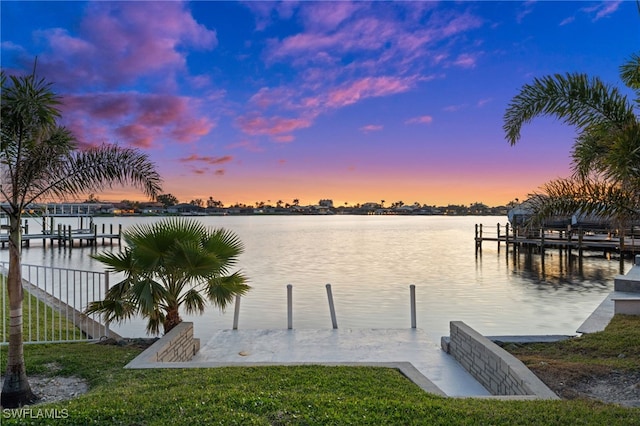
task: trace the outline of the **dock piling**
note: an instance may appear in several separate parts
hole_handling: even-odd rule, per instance
[[[287,327],[290,331],[293,327],[292,326],[293,322],[292,317],[292,285],[288,283],[287,288]]]
[[[331,286],[331,284],[326,284],[326,287],[331,317],[333,329],[337,329],[338,328],[335,310],[332,293]]]
[[[411,320],[411,328],[414,329],[416,328],[416,300],[415,285],[411,284],[413,285],[410,285],[410,298]]]
[[[235,301],[234,312],[233,326],[233,330],[237,330],[238,328],[239,317],[240,305],[240,299],[241,299],[240,295],[236,295]]]

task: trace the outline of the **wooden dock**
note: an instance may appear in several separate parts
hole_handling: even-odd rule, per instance
[[[100,242],[102,246],[106,245],[121,244],[122,225],[118,225],[116,231],[111,224],[108,229],[103,223],[100,232],[97,225],[92,224],[90,228],[84,229],[74,229],[70,226],[63,226],[59,225],[57,231],[52,232],[48,230],[43,230],[39,233],[29,233],[28,225],[24,230],[21,238],[23,247],[30,247],[32,241],[41,241],[45,248],[48,242],[50,246],[67,247],[72,248],[75,246],[97,246]],[[8,246],[9,238],[9,234],[8,233],[0,233],[0,247],[4,249]]]
[[[495,231],[481,224],[476,226],[475,235],[476,249],[481,249],[484,242],[495,242],[500,246],[503,242],[506,246],[535,248],[542,252],[547,248],[557,248],[571,250],[577,250],[580,254],[584,251],[602,251],[606,253],[615,252],[623,254],[632,254],[640,253],[640,229],[633,227],[621,233],[616,231],[610,230],[585,229],[581,228],[573,229],[570,226],[566,228],[543,228],[533,229],[513,228],[508,224],[504,226],[497,224]]]

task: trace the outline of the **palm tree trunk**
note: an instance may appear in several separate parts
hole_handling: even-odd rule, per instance
[[[177,307],[173,308],[169,308],[163,324],[164,334],[166,334],[183,320],[180,317],[179,312]]]
[[[20,257],[21,245],[20,212],[12,212],[10,217],[9,252],[9,269],[7,283],[10,311],[9,344],[7,366],[0,401],[0,405],[5,408],[16,408],[34,402],[37,398],[31,389],[27,378],[24,359],[23,347],[22,308],[23,294]]]

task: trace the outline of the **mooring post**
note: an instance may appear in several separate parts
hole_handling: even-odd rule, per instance
[[[414,329],[416,328],[416,306],[415,289],[415,285],[411,284],[413,285],[410,285],[410,297],[411,319],[411,328]]]
[[[505,244],[508,251],[509,241],[509,232],[510,226],[508,222],[507,222],[505,226]]]
[[[22,235],[28,235],[29,233],[29,227],[28,220],[25,220],[24,225],[24,234]],[[27,237],[25,240],[25,244],[27,248],[28,247],[30,246],[30,241]]]
[[[338,328],[335,310],[332,293],[331,288],[331,284],[326,284],[326,287],[331,317],[333,329],[337,329]]]
[[[240,295],[236,295],[235,301],[234,314],[233,326],[233,330],[237,330],[238,328],[239,315],[240,307],[240,299],[241,299]]]
[[[292,317],[292,285],[288,283],[287,288],[287,325],[289,330],[293,329],[292,324],[293,324]]]
[[[122,232],[122,224],[119,224],[118,239],[118,245],[121,246]]]
[[[42,228],[43,240],[42,238],[43,248],[47,249],[46,248],[46,218],[43,217],[42,224]]]

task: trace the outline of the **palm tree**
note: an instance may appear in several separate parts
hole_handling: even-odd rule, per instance
[[[110,271],[124,273],[124,280],[109,289],[104,300],[90,303],[86,313],[100,313],[107,323],[124,321],[138,314],[147,320],[147,333],[159,334],[161,324],[165,334],[182,321],[179,310],[184,305],[186,313],[203,313],[207,299],[214,305],[224,309],[236,295],[244,295],[250,288],[246,283],[246,278],[239,272],[229,273],[243,250],[243,245],[233,232],[222,229],[209,229],[197,221],[175,218],[150,224],[140,224],[122,233],[127,246],[123,252],[106,252],[93,257],[106,265]]]
[[[571,74],[548,76],[535,80],[521,89],[519,94],[513,98],[505,113],[503,127],[508,141],[513,145],[519,140],[522,126],[538,116],[552,116],[576,127],[578,134],[572,150],[574,176],[569,179],[562,179],[548,183],[544,188],[548,193],[534,195],[538,219],[555,214],[572,214],[579,210],[583,213],[609,216],[622,223],[639,214],[640,196],[640,120],[635,111],[640,105],[640,55],[634,54],[620,67],[621,79],[628,88],[635,92],[636,98],[632,103],[617,88],[606,85],[598,78],[590,78],[583,74]]]
[[[0,75],[1,85],[0,193],[4,202],[0,207],[9,219],[9,265],[7,285],[11,315],[7,364],[0,404],[6,408],[17,407],[34,401],[37,397],[33,393],[26,377],[23,350],[22,319],[22,305],[23,295],[21,269],[21,213],[29,204],[43,198],[61,198],[99,191],[114,184],[132,184],[153,198],[159,193],[161,180],[153,165],[146,156],[136,150],[105,145],[82,151],[78,150],[73,135],[65,128],[58,125],[60,99],[45,80],[37,78],[34,71],[32,75],[7,78],[3,71]]]

